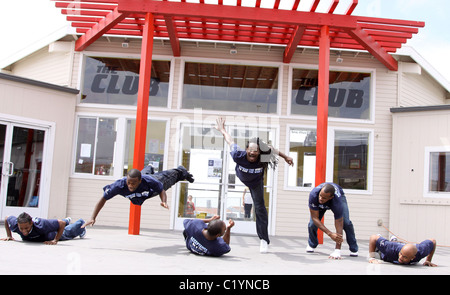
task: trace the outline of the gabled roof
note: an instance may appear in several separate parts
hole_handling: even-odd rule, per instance
[[[431,75],[449,94],[450,92],[450,81],[449,81],[439,72],[424,58],[413,48],[408,46],[404,46],[394,55],[401,56],[406,56],[410,58],[415,62],[423,69]]]
[[[22,48],[18,50],[14,53],[0,60],[0,70],[14,63],[47,46],[52,43],[61,39],[71,33],[71,28],[67,26],[54,31],[41,38],[37,41]]]
[[[187,0],[73,0],[67,1],[53,0],[78,33],[84,34],[76,43],[76,50],[82,51],[104,34],[127,36],[141,36],[147,12],[154,14],[155,37],[170,39],[174,56],[181,56],[180,40],[204,40],[272,44],[287,46],[282,61],[289,63],[298,46],[319,47],[320,28],[328,25],[330,32],[331,48],[340,49],[367,50],[391,70],[398,70],[397,62],[390,54],[394,53],[425,25],[424,22],[356,16],[351,15],[358,4],[358,0],[353,0],[343,14],[335,14],[337,7],[341,4],[341,0],[333,0],[326,14],[315,12],[323,0],[313,0],[311,7],[304,11],[300,10],[301,0],[294,0],[289,8],[280,8],[281,0],[275,0],[271,8],[261,8],[261,0],[256,0],[253,6],[244,6],[241,0],[237,0],[236,5],[225,5],[225,0],[200,0],[187,2]]]
[[[0,73],[0,80],[6,80],[24,84],[40,87],[49,89],[68,93],[73,94],[79,94],[80,91],[77,89],[67,87],[49,83],[36,80],[17,76],[3,73]]]

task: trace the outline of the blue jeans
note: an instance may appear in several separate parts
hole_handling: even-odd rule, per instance
[[[63,234],[60,239],[60,241],[69,240],[74,239],[74,238],[83,234],[87,231],[86,230],[85,228],[81,228],[81,226],[85,223],[83,219],[80,219],[75,222],[71,224],[66,225]]]
[[[252,197],[255,210],[256,220],[256,228],[259,239],[264,239],[269,245],[270,243],[268,232],[268,213],[265,205],[264,198],[264,184],[262,181],[254,187],[249,187],[250,192]]]
[[[353,225],[349,217],[349,211],[347,202],[346,197],[342,194],[341,199],[343,203],[343,220],[344,222],[343,229],[346,235],[346,240],[349,246],[351,252],[358,252],[358,247],[356,239]],[[319,243],[317,236],[317,232],[318,228],[314,224],[313,220],[311,218],[308,226],[309,236],[308,243],[311,248],[316,248]],[[326,211],[327,210],[319,210],[319,218],[321,221]]]

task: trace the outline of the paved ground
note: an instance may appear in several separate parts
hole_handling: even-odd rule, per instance
[[[412,266],[399,266],[386,263],[379,265],[369,264],[366,259],[368,251],[368,241],[359,241],[360,256],[356,258],[349,257],[347,247],[343,246],[344,259],[339,261],[328,260],[328,255],[334,247],[330,241],[325,241],[325,245],[319,246],[314,254],[305,254],[306,238],[273,237],[269,253],[259,254],[259,240],[254,236],[232,235],[231,243],[233,251],[220,258],[202,257],[192,254],[185,249],[183,237],[180,231],[142,230],[139,236],[128,235],[126,228],[91,227],[85,238],[61,242],[54,246],[18,241],[0,242],[0,274],[25,274],[29,275],[42,274],[84,274],[88,275],[105,274],[128,275],[132,274],[159,275],[294,275],[314,275],[318,274],[337,275],[450,275],[450,248],[437,248],[433,261],[439,266],[434,269],[420,265]],[[6,237],[2,230],[0,238]]]

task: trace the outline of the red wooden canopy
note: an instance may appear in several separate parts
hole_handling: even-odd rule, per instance
[[[358,0],[353,0],[343,14],[334,14],[341,0],[327,0],[331,4],[326,13],[317,13],[316,10],[323,0],[309,0],[311,8],[299,11],[300,4],[307,0],[283,0],[283,4],[290,2],[292,7],[280,9],[281,0],[272,0],[273,7],[262,7],[262,0],[253,0],[254,4],[250,7],[243,5],[246,0],[233,0],[233,5],[224,4],[227,0],[149,0],[52,0],[77,30],[82,35],[76,42],[76,50],[81,52],[103,35],[142,36],[141,62],[139,76],[144,78],[139,80],[135,143],[133,167],[139,169],[144,167],[146,133],[147,127],[153,41],[154,37],[170,39],[174,56],[181,56],[180,40],[213,40],[219,42],[276,44],[285,46],[283,62],[289,64],[298,46],[319,47],[319,76],[317,114],[316,173],[316,185],[325,181],[326,171],[330,49],[364,50],[369,52],[390,70],[398,71],[398,63],[391,55],[404,44],[425,25],[424,22],[355,16],[351,15],[358,4]],[[130,211],[129,234],[139,234],[140,220],[140,206],[131,204]],[[323,241],[319,233],[319,241]]]
[[[324,25],[329,26],[331,48],[342,49],[367,50],[391,70],[397,70],[397,62],[388,54],[395,52],[424,26],[424,22],[355,16],[351,15],[358,4],[358,0],[353,0],[344,15],[334,13],[341,0],[310,0],[312,7],[306,11],[299,11],[299,4],[308,0],[283,0],[292,3],[288,9],[280,9],[281,0],[275,0],[272,8],[261,8],[261,0],[254,0],[254,7],[242,6],[242,0],[232,1],[236,5],[225,5],[226,0],[167,1],[147,0],[73,0],[65,1],[53,0],[67,18],[82,36],[76,43],[76,50],[82,51],[100,37],[105,34],[127,36],[142,36],[146,13],[151,12],[154,16],[154,37],[169,38],[171,42],[174,56],[181,56],[180,40],[188,39],[273,44],[286,46],[283,61],[289,63],[297,47],[302,46],[319,47],[320,28]],[[332,2],[326,13],[317,13],[316,10],[321,2]]]

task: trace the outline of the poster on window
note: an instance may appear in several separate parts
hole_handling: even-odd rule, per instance
[[[208,159],[208,178],[221,178],[222,176],[222,159]]]

